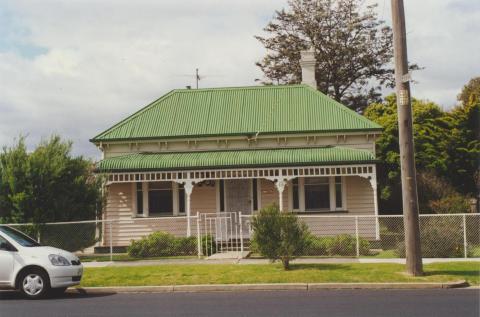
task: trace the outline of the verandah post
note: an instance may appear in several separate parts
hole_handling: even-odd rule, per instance
[[[284,210],[283,201],[283,192],[285,188],[286,183],[284,179],[278,179],[276,183],[277,191],[278,189],[279,199],[279,207],[280,211],[282,211]]]
[[[186,203],[187,223],[187,237],[190,237],[191,235],[191,226],[190,222],[191,212],[191,194],[193,190],[193,181],[189,180],[186,180],[184,184],[184,189],[187,196]]]

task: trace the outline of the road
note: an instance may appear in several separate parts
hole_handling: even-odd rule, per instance
[[[66,294],[59,298],[34,301],[25,300],[13,292],[0,292],[0,317],[33,316],[119,316],[229,316],[326,316],[330,317],[343,316],[386,316],[390,317],[403,316],[441,317],[446,316],[480,317],[479,301],[480,289],[447,289],[445,290],[324,290],[320,291],[236,292],[133,294],[112,294],[92,295]]]

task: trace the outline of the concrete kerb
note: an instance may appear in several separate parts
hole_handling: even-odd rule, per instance
[[[214,284],[192,285],[145,286],[109,287],[97,287],[71,288],[67,292],[86,294],[104,294],[127,293],[160,293],[183,292],[222,292],[245,291],[281,291],[296,290],[311,291],[323,289],[422,289],[443,289],[468,287],[469,285],[465,280],[443,283],[283,283],[261,284]]]

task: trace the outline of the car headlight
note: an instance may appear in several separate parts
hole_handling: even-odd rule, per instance
[[[48,256],[49,259],[53,266],[67,266],[71,265],[69,261],[64,257],[59,255],[52,254]]]

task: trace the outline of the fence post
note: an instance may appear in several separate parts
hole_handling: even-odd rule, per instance
[[[466,220],[466,216],[464,213],[463,218],[463,222],[464,244],[464,258],[467,258],[468,256],[467,239],[467,235]]]
[[[359,235],[358,220],[358,216],[355,216],[355,226],[356,244],[356,253],[357,257],[360,257],[360,246]]]
[[[200,229],[200,215],[198,211],[197,212],[197,238],[198,254],[198,258],[200,258],[202,254],[201,240]]]
[[[38,226],[37,239],[37,241],[40,245],[41,243],[41,226]]]
[[[109,238],[110,254],[110,260],[112,263],[113,259],[113,242],[112,235],[113,237],[112,230],[112,221],[110,221],[109,224]]]
[[[242,216],[242,212],[239,212],[239,216],[240,224],[239,222],[240,229],[239,227],[240,235],[240,249],[242,255],[244,250],[243,239],[243,225]]]

